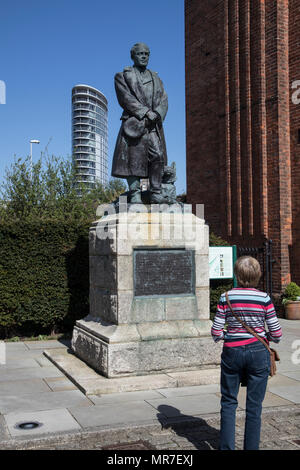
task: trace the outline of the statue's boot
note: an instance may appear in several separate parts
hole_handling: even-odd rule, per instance
[[[161,193],[162,177],[163,175],[164,165],[160,158],[158,160],[158,158],[152,161],[149,170],[149,174],[150,190],[151,194],[150,199],[151,203],[156,204],[160,204],[164,202],[164,199]]]
[[[130,203],[135,204],[142,204],[141,192],[140,183],[140,179],[136,177],[132,176],[127,178],[130,194]]]
[[[141,196],[141,191],[133,191],[135,192],[130,192],[130,203],[135,204],[143,204],[143,202]]]
[[[161,193],[162,192],[151,192],[150,199],[151,204],[161,204],[165,202],[164,198]]]

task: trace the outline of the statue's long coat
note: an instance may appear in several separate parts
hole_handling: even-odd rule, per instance
[[[134,68],[135,67],[126,67],[124,71],[115,75],[115,88],[119,104],[124,110],[121,117],[122,123],[117,139],[113,158],[112,171],[112,176],[123,178],[129,176],[148,177],[148,133],[146,132],[142,137],[134,139],[126,136],[123,130],[123,124],[125,120],[132,116],[136,117],[139,120],[143,119],[149,109],[143,90],[143,86]],[[168,99],[162,83],[156,72],[149,71],[153,79],[153,90],[152,111],[156,111],[161,116],[161,122],[157,124],[157,131],[161,141],[165,164],[167,164],[167,156],[165,140],[162,123],[166,115],[168,108]]]

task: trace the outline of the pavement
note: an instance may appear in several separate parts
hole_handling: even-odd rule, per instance
[[[219,384],[189,386],[97,395],[86,395],[73,383],[43,354],[44,350],[69,347],[68,342],[52,341],[5,342],[6,361],[0,368],[0,449],[114,449],[205,450],[218,448],[219,430],[220,393]],[[278,350],[281,360],[278,366],[276,376],[269,378],[267,393],[263,405],[261,441],[260,449],[287,450],[300,450],[300,321],[280,319],[284,337],[278,345],[273,346]],[[245,388],[240,388],[237,415],[236,438],[236,449],[242,449],[245,411]],[[18,425],[25,422],[35,422],[37,427],[33,429],[19,429]]]

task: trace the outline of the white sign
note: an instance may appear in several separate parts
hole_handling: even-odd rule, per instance
[[[209,275],[210,279],[233,278],[233,247],[215,246],[217,247],[209,247]]]
[[[0,365],[5,365],[6,363],[6,345],[4,341],[0,341]]]
[[[0,104],[6,104],[6,85],[4,81],[0,80]]]

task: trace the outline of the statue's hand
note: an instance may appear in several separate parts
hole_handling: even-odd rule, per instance
[[[152,122],[153,122],[157,121],[159,116],[158,115],[158,114],[150,110],[149,110],[146,115],[147,118]]]

